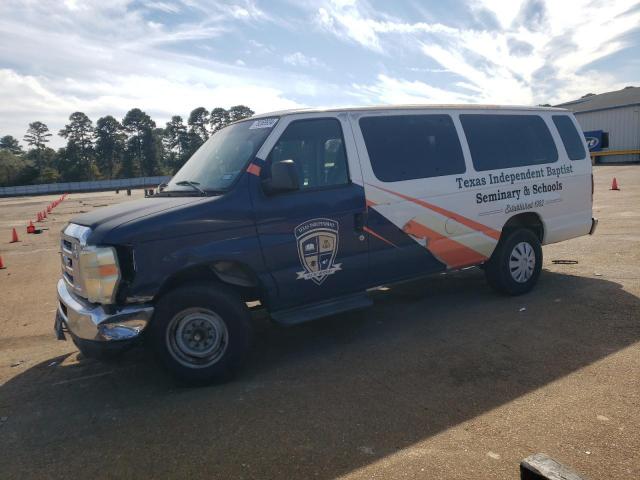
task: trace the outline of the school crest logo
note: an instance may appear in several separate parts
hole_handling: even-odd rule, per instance
[[[338,251],[339,231],[339,223],[333,220],[324,218],[317,218],[305,222],[297,226],[294,231],[297,243],[299,257],[303,270],[297,273],[297,279],[311,280],[320,286],[327,277],[341,270],[341,264],[334,262]]]

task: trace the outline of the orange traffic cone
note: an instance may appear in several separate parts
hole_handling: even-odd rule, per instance
[[[27,232],[28,234],[32,234],[35,233],[35,226],[34,226],[32,221],[30,221],[28,226],[27,227]]]
[[[41,222],[42,221],[42,217],[41,212],[38,212],[37,215],[37,222]]]
[[[15,228],[13,228],[12,234],[12,238],[10,242],[11,243],[19,242],[19,240],[17,232]]]
[[[49,206],[51,205],[47,206],[47,213],[50,213],[51,211],[51,206]]]
[[[3,262],[1,255],[0,257],[0,269],[6,269],[6,267]]]
[[[614,177],[612,181],[611,190],[620,190],[620,188],[618,186],[617,179]]]
[[[43,220],[45,218],[47,218],[47,214],[46,210],[43,210],[42,215]]]

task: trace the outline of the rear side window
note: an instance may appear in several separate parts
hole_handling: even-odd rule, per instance
[[[465,163],[459,139],[450,115],[428,115],[380,116],[361,118],[359,122],[374,174],[380,181],[390,182],[465,173]]]
[[[474,166],[477,171],[482,171],[551,163],[557,161],[558,153],[550,132],[542,118],[536,115],[501,115],[479,114],[462,114],[460,118],[469,146]]]
[[[553,115],[553,121],[559,133],[568,156],[572,160],[584,159],[586,154],[581,136],[576,129],[574,124],[568,116],[564,115]]]

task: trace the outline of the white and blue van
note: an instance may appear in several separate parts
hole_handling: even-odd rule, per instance
[[[368,290],[382,285],[469,266],[483,267],[489,284],[498,291],[515,296],[529,291],[537,282],[542,266],[541,246],[592,233],[597,223],[592,217],[592,170],[585,141],[572,114],[563,109],[484,106],[392,106],[320,110],[294,110],[261,115],[232,124],[211,136],[158,195],[89,212],[74,218],[62,233],[62,277],[57,285],[59,301],[55,324],[59,339],[68,334],[87,356],[108,356],[145,337],[171,372],[187,382],[206,382],[227,379],[240,367],[250,345],[251,325],[247,302],[259,301],[276,323],[292,324],[371,305]]]

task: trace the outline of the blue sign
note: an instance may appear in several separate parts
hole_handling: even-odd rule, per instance
[[[584,132],[584,134],[588,148],[590,152],[601,151],[602,147],[603,132],[601,129],[596,131],[592,131]]]

